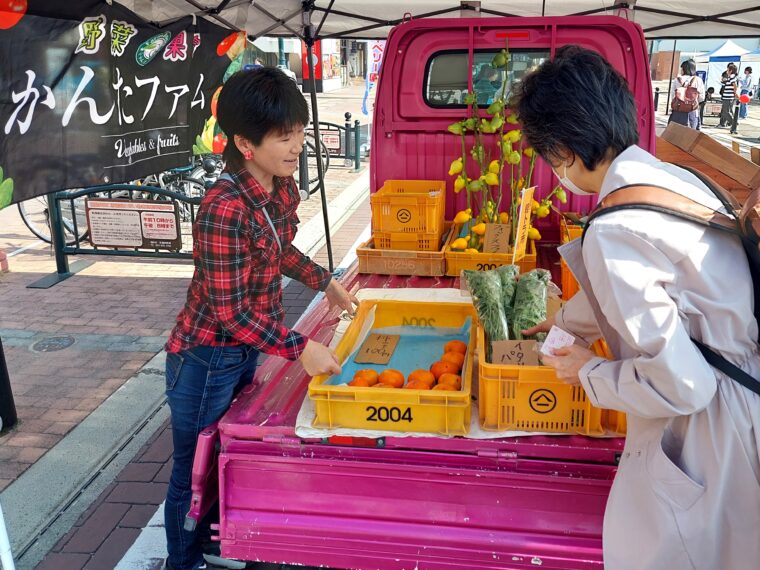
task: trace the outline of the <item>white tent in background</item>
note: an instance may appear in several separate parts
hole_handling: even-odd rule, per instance
[[[721,76],[729,63],[735,63],[739,68],[742,58],[750,51],[739,46],[732,41],[728,40],[716,49],[700,56],[695,59],[699,69],[704,68],[702,64],[706,63],[707,77],[705,83],[707,87],[714,87],[716,92],[719,92]]]

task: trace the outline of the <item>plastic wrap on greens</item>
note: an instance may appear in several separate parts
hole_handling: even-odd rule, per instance
[[[548,286],[550,279],[550,272],[542,269],[536,269],[521,276],[517,283],[511,324],[515,339],[523,339],[522,330],[534,327],[547,319],[547,308]]]
[[[519,273],[519,267],[514,265],[504,265],[493,270],[499,275],[501,283],[502,301],[508,323],[511,323],[513,318],[513,310],[514,298],[517,282],[517,277]]]
[[[489,341],[507,340],[509,338],[508,331],[508,323],[502,303],[501,281],[498,274],[492,271],[484,272],[465,270],[464,275],[469,289],[473,297],[473,303],[476,309],[480,322],[483,327]]]

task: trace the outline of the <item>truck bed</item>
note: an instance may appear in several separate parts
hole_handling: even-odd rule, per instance
[[[295,422],[310,380],[299,364],[269,357],[258,370],[255,384],[238,398],[217,426],[201,435],[195,464],[206,454],[209,467],[218,467],[221,520],[219,530],[223,555],[235,558],[341,568],[373,569],[552,568],[602,568],[601,535],[604,508],[624,440],[572,436],[540,436],[487,440],[429,437],[344,438],[304,439],[295,436]],[[452,287],[454,279],[358,275],[354,266],[343,279],[348,288]],[[322,342],[330,342],[338,322],[338,314],[321,301],[300,323],[297,329]],[[209,502],[216,478],[199,467],[193,481],[197,491],[205,490],[202,503]],[[220,451],[216,462],[211,458],[216,445]]]

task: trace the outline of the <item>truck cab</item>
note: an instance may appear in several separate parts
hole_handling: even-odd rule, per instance
[[[464,118],[467,107],[463,100],[468,91],[477,90],[479,106],[489,102],[489,97],[506,80],[508,95],[524,75],[552,56],[558,47],[574,44],[598,51],[627,79],[637,104],[641,147],[652,152],[655,148],[655,125],[648,57],[644,37],[640,27],[620,17],[571,17],[438,19],[433,18],[407,22],[393,29],[389,35],[376,96],[370,175],[370,191],[377,191],[387,179],[443,179],[452,159],[461,155],[459,138],[446,132],[447,125]],[[548,166],[539,160],[534,177],[538,199],[550,191],[557,182]],[[454,194],[450,176],[447,182],[447,219],[464,206],[464,193]],[[500,70],[489,78],[491,60],[506,45],[511,53],[510,64],[506,71]],[[592,205],[589,198],[571,197],[565,207],[571,211],[588,211]],[[544,223],[547,229],[558,228],[558,218],[548,218]]]

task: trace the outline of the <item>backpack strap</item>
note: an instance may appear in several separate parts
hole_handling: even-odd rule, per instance
[[[598,205],[589,217],[582,235],[583,240],[591,222],[598,217],[615,211],[626,210],[639,210],[643,209],[670,215],[705,226],[739,235],[739,231],[736,220],[666,188],[652,185],[631,185],[622,187],[607,195]]]
[[[606,196],[589,217],[581,237],[582,243],[592,221],[599,216],[621,210],[648,210],[673,216],[707,227],[727,232],[740,237],[749,256],[752,249],[748,250],[745,237],[740,230],[736,219],[712,209],[666,188],[652,185],[632,185],[619,188]],[[704,344],[692,338],[691,339],[708,363],[756,394],[760,395],[760,382]],[[731,204],[724,202],[722,194],[710,179],[703,179],[705,183],[724,204],[729,212],[736,213]],[[755,315],[758,320],[758,281],[754,272],[752,260],[748,259],[755,291]],[[703,175],[693,172],[702,180]],[[753,251],[757,251],[756,244]]]

